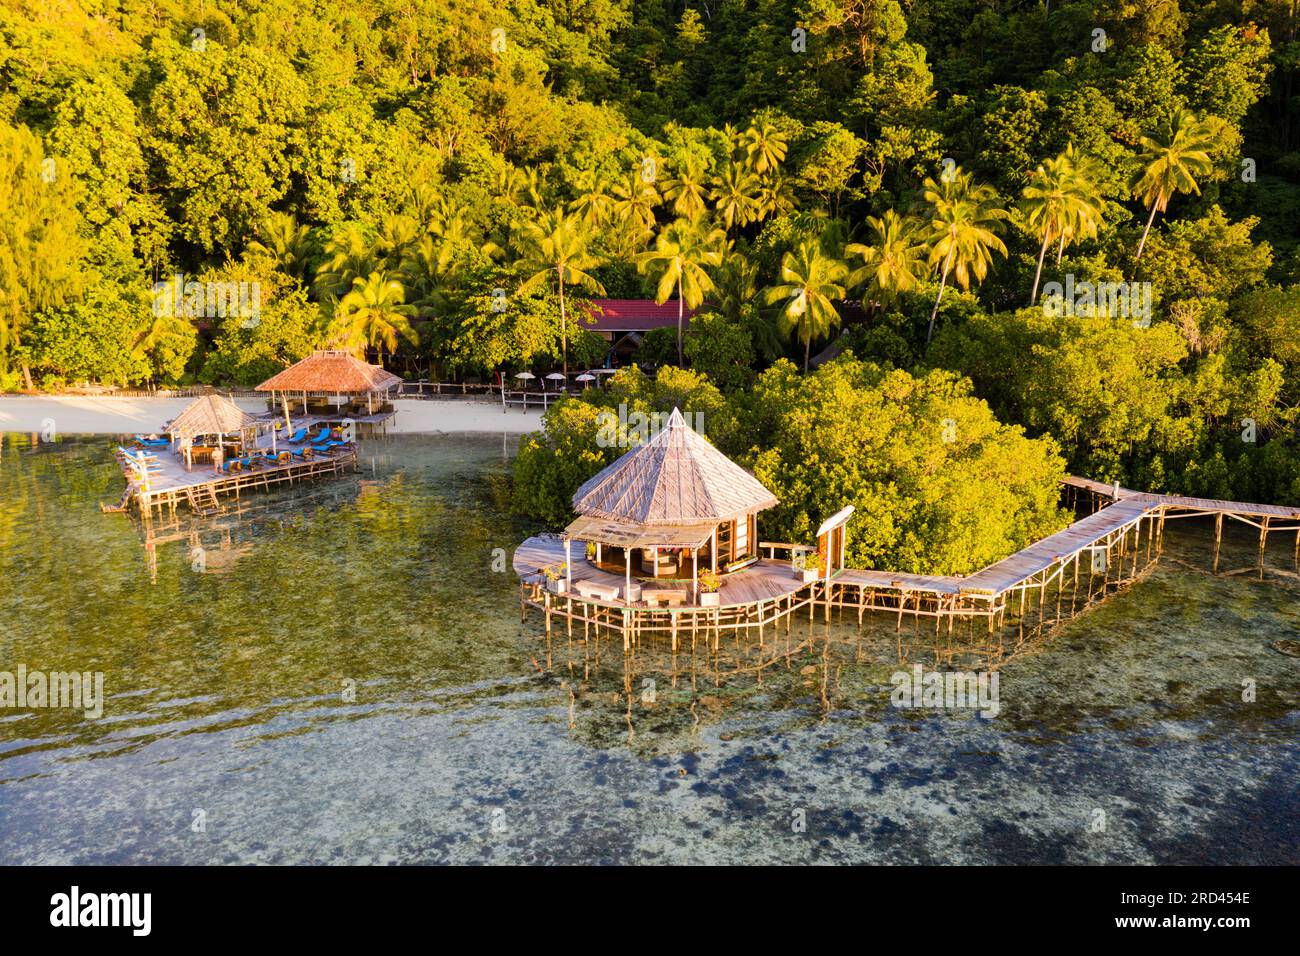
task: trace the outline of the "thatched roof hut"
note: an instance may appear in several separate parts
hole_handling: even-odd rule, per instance
[[[565,530],[566,542],[576,540],[594,544],[594,563],[613,571],[621,565],[630,589],[633,570],[656,577],[697,576],[700,566],[725,571],[757,561],[757,512],[777,504],[779,500],[750,474],[735,464],[687,424],[680,411],[675,408],[664,427],[649,441],[627,453],[582,485],[571,501],[579,517]]]
[[[233,434],[258,425],[259,421],[239,407],[231,400],[218,394],[200,396],[189,404],[168,426],[166,430],[169,435],[186,436]]]
[[[652,526],[665,526],[725,521],[776,505],[779,500],[755,478],[737,465],[686,424],[679,410],[674,409],[664,428],[648,442],[632,450],[582,485],[572,499],[573,510],[581,515]]]
[[[370,394],[387,391],[402,382],[400,377],[377,366],[371,365],[342,350],[319,350],[255,387],[257,391],[344,394]]]

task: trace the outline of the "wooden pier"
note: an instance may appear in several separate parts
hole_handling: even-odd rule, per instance
[[[810,583],[796,576],[789,561],[776,560],[775,551],[796,545],[760,543],[769,555],[748,568],[726,576],[716,608],[692,602],[670,607],[651,606],[648,602],[597,598],[577,593],[587,583],[616,594],[624,579],[583,560],[574,561],[564,593],[554,593],[542,570],[566,562],[565,541],[556,534],[529,538],[515,552],[513,566],[521,581],[521,616],[531,608],[542,611],[548,635],[559,619],[570,635],[580,623],[584,634],[605,632],[622,639],[626,651],[646,636],[668,637],[675,651],[681,641],[710,640],[715,650],[723,632],[754,637],[760,644],[784,624],[788,633],[793,615],[806,609],[810,619],[820,610],[828,621],[832,610],[856,612],[860,625],[866,611],[891,614],[900,633],[904,619],[933,619],[935,635],[951,635],[957,622],[982,622],[975,630],[985,633],[984,648],[995,665],[1007,653],[1008,628],[1014,628],[1012,648],[1083,611],[1098,600],[1139,580],[1161,555],[1166,520],[1214,516],[1216,528],[1211,570],[1217,574],[1224,517],[1259,530],[1257,569],[1262,578],[1268,535],[1295,534],[1295,559],[1300,563],[1300,508],[1142,493],[1071,476],[1062,483],[1067,503],[1091,512],[1067,527],[969,576],[930,576],[841,567]]]
[[[212,514],[222,509],[222,498],[238,499],[246,491],[340,475],[358,469],[357,445],[351,444],[330,453],[320,452],[305,460],[295,459],[283,464],[268,461],[255,467],[232,473],[215,473],[211,465],[195,465],[188,469],[178,457],[168,451],[157,455],[146,487],[133,479],[130,469],[126,469],[129,484],[122,508],[134,506],[142,517],[149,518],[166,513],[175,514],[178,506],[185,505],[197,516]]]

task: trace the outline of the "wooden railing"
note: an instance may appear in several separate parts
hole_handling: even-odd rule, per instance
[[[797,553],[804,553],[816,551],[815,547],[807,545],[778,542],[766,542],[760,541],[758,546],[761,551],[766,549],[768,559],[776,560],[776,551],[786,552],[792,558]]]

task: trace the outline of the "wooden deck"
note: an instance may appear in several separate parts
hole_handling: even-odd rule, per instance
[[[1237,520],[1259,530],[1258,566],[1261,577],[1268,534],[1295,531],[1295,558],[1300,564],[1300,508],[1138,492],[1072,476],[1062,483],[1068,495],[1089,497],[1097,509],[1067,527],[969,576],[931,576],[888,571],[845,568],[810,584],[795,577],[788,562],[765,559],[743,571],[724,577],[719,609],[691,603],[670,612],[674,646],[683,623],[716,631],[751,627],[786,621],[795,609],[822,607],[828,620],[832,608],[857,610],[860,622],[866,610],[895,614],[899,628],[904,616],[934,618],[936,634],[945,620],[950,634],[955,620],[986,619],[990,636],[1010,620],[1021,628],[1036,611],[1039,628],[1062,621],[1064,595],[1069,590],[1069,613],[1088,607],[1097,599],[1138,579],[1162,553],[1165,521],[1176,518],[1214,516],[1217,526],[1212,570],[1217,574],[1223,519]],[[653,625],[669,611],[623,600],[599,601],[573,594],[554,595],[546,588],[541,568],[565,563],[563,540],[557,535],[543,535],[526,540],[515,552],[514,569],[521,579],[521,606],[544,609],[549,632],[551,615],[606,627],[623,634],[625,646],[641,631],[659,629]],[[591,566],[577,551],[571,573],[573,582],[591,581],[622,591],[626,578]],[[1048,605],[1054,595],[1057,613],[1048,621]],[[643,585],[652,579],[634,575]]]
[[[357,448],[352,444],[327,453],[317,453],[309,460],[294,459],[285,464],[269,463],[235,473],[217,473],[211,464],[196,464],[188,468],[178,454],[168,449],[153,450],[154,459],[147,489],[138,485],[124,466],[124,473],[129,485],[118,506],[107,510],[121,510],[134,505],[142,517],[150,518],[156,513],[175,512],[178,506],[185,505],[196,514],[205,515],[221,510],[221,498],[232,497],[237,499],[246,491],[340,475],[357,468]]]
[[[795,577],[788,562],[761,560],[748,568],[723,577],[724,584],[720,592],[720,606],[725,608],[752,605],[784,599],[804,589],[807,585]],[[547,566],[562,565],[565,561],[565,552],[562,539],[557,535],[543,535],[528,538],[516,549],[513,559],[514,571],[527,583],[542,584],[544,580],[541,569]],[[578,555],[573,558],[572,579],[575,585],[581,582],[591,582],[622,590],[627,578],[598,568]],[[690,582],[664,578],[656,579],[637,573],[631,578],[646,587],[689,587]],[[619,607],[627,606],[621,601],[609,603]],[[633,606],[644,607],[644,602],[638,602]]]

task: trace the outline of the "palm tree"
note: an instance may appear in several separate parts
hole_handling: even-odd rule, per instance
[[[655,223],[654,209],[660,202],[660,195],[653,181],[647,181],[638,169],[631,172],[621,181],[613,185],[612,190],[614,199],[613,212],[625,225],[634,225],[643,230],[650,230]]]
[[[606,191],[604,185],[594,173],[588,173],[583,180],[581,193],[569,205],[569,209],[579,215],[587,226],[595,227],[604,223],[609,216],[614,206],[614,200]]]
[[[666,200],[671,202],[674,214],[694,222],[703,214],[706,208],[705,197],[705,172],[699,160],[692,154],[688,154],[674,176],[663,181],[663,195]]]
[[[260,238],[249,243],[247,252],[269,257],[282,272],[300,279],[304,277],[311,253],[308,227],[299,225],[291,213],[272,212],[256,227]]]
[[[342,296],[350,289],[355,278],[369,275],[377,266],[373,253],[372,244],[360,225],[350,224],[331,236],[324,248],[325,262],[314,278],[318,295],[323,299]]]
[[[330,330],[331,340],[363,357],[365,345],[377,348],[382,366],[385,348],[391,353],[396,351],[399,336],[414,344],[418,344],[418,337],[408,318],[414,311],[405,301],[405,290],[402,283],[380,269],[364,277],[358,276],[353,280],[352,289],[338,302]]]
[[[1180,109],[1165,128],[1140,136],[1142,169],[1136,174],[1131,185],[1134,196],[1151,208],[1135,259],[1140,262],[1148,235],[1157,212],[1163,212],[1174,194],[1182,192],[1200,193],[1196,177],[1206,176],[1213,169],[1209,153],[1217,134],[1216,126],[1207,121],[1199,120],[1189,112]]]
[[[1046,251],[1052,240],[1057,240],[1062,251],[1066,241],[1096,236],[1104,205],[1089,164],[1076,157],[1072,143],[1065,152],[1040,164],[1030,175],[1029,183],[1023,188],[1021,206],[1028,226],[1042,239],[1030,301],[1031,307],[1036,301]]]
[[[656,238],[654,248],[636,257],[639,272],[657,275],[656,303],[663,304],[676,292],[678,303],[677,353],[679,367],[683,362],[684,307],[695,309],[701,304],[706,293],[715,287],[705,267],[720,266],[723,255],[721,246],[726,237],[720,229],[707,230],[686,220],[678,219],[664,228]]]
[[[783,284],[768,288],[764,296],[768,304],[783,303],[778,317],[786,334],[795,333],[805,346],[804,373],[808,373],[811,341],[828,335],[840,323],[840,317],[833,303],[844,298],[846,289],[840,283],[848,272],[845,262],[825,255],[818,244],[804,241],[796,252],[787,252],[783,257],[780,277]]]
[[[764,122],[759,126],[752,126],[743,133],[741,139],[749,164],[754,171],[760,174],[767,174],[775,171],[786,157],[788,148],[785,135],[769,122]]]
[[[419,242],[422,230],[420,224],[410,216],[396,215],[384,219],[380,224],[373,254],[382,261],[382,268],[387,271],[396,270],[407,255]]]
[[[709,197],[714,203],[714,210],[728,232],[735,226],[744,226],[758,215],[757,191],[758,179],[741,165],[728,162],[713,179]]]
[[[746,306],[758,298],[758,267],[745,256],[735,251],[728,251],[713,278],[716,295],[715,300],[717,311],[733,322],[741,317]]]
[[[931,340],[937,315],[949,275],[965,290],[969,288],[972,278],[979,282],[986,276],[994,250],[1006,256],[1006,247],[996,233],[1009,214],[998,204],[996,191],[989,185],[974,183],[972,174],[963,173],[958,166],[941,184],[928,177],[923,184],[924,201],[929,205],[931,242],[929,260],[931,266],[940,266],[941,282],[927,332],[927,346]]]
[[[759,187],[756,201],[758,214],[755,218],[761,219],[786,215],[796,208],[797,200],[789,183],[781,173],[774,172],[759,177]]]
[[[870,244],[851,243],[845,247],[845,257],[858,256],[863,263],[847,275],[845,286],[850,289],[864,287],[863,299],[870,299],[873,312],[877,303],[886,304],[891,301],[900,293],[916,289],[925,271],[927,248],[918,235],[918,224],[914,219],[901,217],[894,210],[887,210],[882,218],[868,217],[867,221],[875,237]]]
[[[567,380],[567,322],[565,292],[566,285],[577,285],[603,295],[603,286],[585,270],[600,265],[602,261],[587,250],[591,235],[582,220],[575,216],[567,215],[562,207],[557,207],[553,212],[543,213],[540,217],[525,224],[523,255],[517,264],[526,273],[531,273],[520,286],[520,292],[525,293],[552,279],[556,282],[560,307],[563,369]]]
[[[154,381],[153,352],[169,337],[190,334],[192,329],[192,320],[172,309],[152,309],[149,325],[136,335],[130,347],[133,356],[150,359],[150,381]]]

